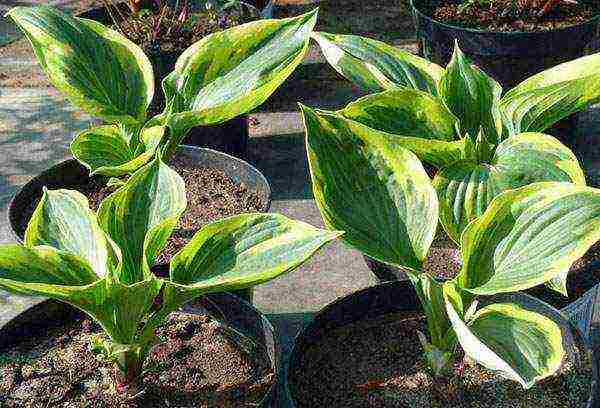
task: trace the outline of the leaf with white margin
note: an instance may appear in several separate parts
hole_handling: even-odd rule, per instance
[[[463,256],[463,267],[457,278],[457,285],[473,294],[486,295],[523,290],[542,284],[568,271],[573,263],[587,252],[600,238],[600,190],[572,183],[542,182],[504,192],[495,198],[483,215],[468,225],[461,237],[461,249]]]

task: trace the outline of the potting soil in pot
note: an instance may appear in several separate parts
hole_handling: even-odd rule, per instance
[[[443,0],[435,7],[431,7],[426,12],[436,20],[462,27],[504,32],[517,31],[524,32],[555,30],[582,23],[592,18],[600,12],[585,4],[566,1],[560,1],[557,7],[553,10],[540,16],[539,14],[547,0],[520,0],[516,2],[512,0],[496,0],[492,2],[476,2],[468,7],[462,7],[454,1],[448,0]]]
[[[24,339],[20,345],[2,351],[0,362],[0,406],[7,408],[35,408],[48,407],[75,408],[92,407],[96,408],[179,407],[204,407],[235,408],[254,407],[264,396],[273,382],[274,376],[268,364],[268,355],[259,347],[254,347],[251,352],[248,347],[241,346],[227,330],[206,316],[179,312],[172,313],[164,326],[160,328],[158,334],[163,343],[156,346],[151,353],[146,372],[140,387],[141,393],[135,400],[123,400],[122,395],[115,387],[115,367],[110,363],[103,362],[90,351],[90,336],[101,333],[100,328],[86,318],[49,331],[38,337]]]
[[[156,260],[157,264],[166,263],[182,248],[186,245],[196,232],[204,225],[219,219],[243,213],[263,211],[268,199],[256,191],[250,190],[246,185],[236,183],[224,172],[215,168],[199,167],[192,159],[185,156],[176,156],[168,165],[184,179],[186,188],[187,206],[177,226],[162,252]],[[90,204],[90,208],[96,211],[103,199],[113,192],[114,188],[105,186],[104,180],[92,179],[92,182],[85,185],[70,187],[76,189],[88,197]],[[29,215],[21,219],[28,220],[35,209],[38,202],[34,202],[25,210]]]
[[[423,360],[423,351],[417,337],[416,330],[427,332],[426,323],[419,314],[389,314],[380,318],[358,322],[327,333],[324,338],[309,347],[297,364],[291,364],[289,377],[291,390],[298,408],[320,408],[324,407],[365,408],[425,408],[432,407],[457,408],[582,408],[589,397],[592,374],[592,366],[587,356],[577,355],[579,362],[568,358],[558,374],[539,383],[529,390],[524,390],[519,383],[503,379],[477,364],[465,363],[461,382],[456,381],[457,377],[445,384],[434,383]],[[462,368],[459,359],[455,367],[456,372]]]

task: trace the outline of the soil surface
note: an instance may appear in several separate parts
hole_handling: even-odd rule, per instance
[[[600,10],[596,10],[589,6],[581,3],[562,1],[553,9],[546,13],[541,12],[546,1],[540,0],[533,0],[529,2],[535,6],[526,6],[525,0],[496,0],[492,2],[474,1],[470,6],[462,6],[450,0],[445,0],[432,10],[427,11],[436,20],[462,27],[502,32],[529,32],[555,30],[582,23],[599,14]]]
[[[439,383],[434,384],[423,360],[423,352],[417,337],[416,330],[426,331],[425,321],[418,315],[388,315],[381,318],[359,322],[330,332],[316,344],[310,346],[297,365],[292,365],[290,372],[290,386],[298,408],[336,407],[355,408],[414,408],[442,407],[447,408],[573,408],[582,407],[589,394],[592,372],[591,361],[582,359],[577,362],[567,358],[560,372],[526,391],[518,383],[503,379],[484,368],[461,358],[457,359],[455,370],[465,367],[461,382],[456,376],[449,386],[441,387]],[[447,396],[453,393],[457,396],[451,400],[434,401],[431,394]]]
[[[135,408],[140,407],[254,407],[264,396],[273,382],[274,376],[268,364],[268,355],[257,346],[252,352],[234,341],[224,327],[204,315],[177,312],[171,314],[165,325],[159,329],[158,335],[163,342],[155,347],[151,353],[141,388],[143,393],[134,400],[125,400],[115,387],[116,372],[114,365],[103,361],[89,350],[91,336],[102,333],[100,327],[87,318],[72,322],[65,326],[53,329],[42,335],[28,339],[19,345],[0,353],[0,406],[7,408],[31,408],[50,407],[63,408],[104,407]]]
[[[264,211],[267,199],[256,191],[250,190],[248,186],[234,182],[226,173],[217,169],[197,166],[192,159],[182,156],[174,158],[169,164],[184,180],[186,188],[187,206],[177,226],[162,252],[156,260],[157,264],[168,263],[172,256],[185,246],[197,231],[204,225],[219,219],[243,213]],[[66,188],[76,189],[88,197],[90,208],[96,211],[103,200],[115,189],[104,185],[103,180],[95,178],[89,184]],[[38,202],[32,202],[30,206],[25,210],[27,215],[23,218],[28,221]]]

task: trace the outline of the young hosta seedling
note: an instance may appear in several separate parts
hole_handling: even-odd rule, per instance
[[[503,95],[499,84],[476,66],[470,64],[457,45],[451,60],[445,69],[426,60],[378,41],[357,36],[313,33],[330,64],[343,75],[367,91],[378,92],[362,98],[335,112],[337,116],[395,136],[396,143],[411,150],[423,161],[440,169],[432,182],[439,196],[441,222],[449,236],[457,242],[468,223],[482,214],[494,197],[504,191],[543,181],[565,181],[585,185],[584,174],[574,154],[556,139],[542,133],[558,121],[600,100],[600,53],[570,61],[530,77]]]
[[[94,174],[113,176],[129,175],[151,160],[157,150],[161,150],[165,162],[174,153],[186,134],[192,127],[219,124],[250,111],[260,105],[279,87],[301,62],[308,48],[310,35],[317,19],[317,10],[295,18],[263,20],[248,23],[209,35],[192,45],[180,56],[173,71],[163,83],[166,100],[165,112],[153,118],[147,118],[147,109],[154,96],[154,79],[151,63],[141,49],[120,34],[95,21],[69,16],[52,7],[14,7],[8,14],[30,41],[40,64],[55,87],[60,91],[77,107],[103,120],[108,124],[84,131],[76,136],[71,145],[72,155]]]
[[[238,290],[268,281],[297,268],[321,247],[341,234],[321,229],[274,214],[243,214],[205,225],[172,260],[168,279],[156,278],[150,269],[173,230],[186,206],[185,186],[180,176],[157,158],[134,173],[129,181],[102,202],[97,214],[89,209],[87,199],[79,192],[67,190],[45,190],[26,230],[25,246],[9,245],[0,246],[0,288],[22,294],[42,295],[68,303],[84,311],[102,326],[109,339],[95,345],[119,365],[126,384],[134,384],[142,372],[146,357],[157,341],[155,331],[170,313],[196,297],[213,292]]]
[[[563,346],[564,326],[558,311],[531,297],[515,293],[565,276],[572,264],[600,239],[600,190],[578,184],[563,182],[540,182],[499,194],[478,219],[470,223],[461,236],[460,244],[463,266],[457,278],[442,284],[421,270],[434,236],[438,222],[439,205],[436,191],[417,156],[397,142],[397,136],[376,130],[335,113],[318,112],[303,106],[307,150],[314,195],[325,223],[331,230],[343,229],[346,243],[379,261],[410,270],[409,276],[421,301],[427,320],[429,336],[421,336],[427,361],[436,376],[446,375],[453,364],[457,343],[474,360],[527,387],[556,372],[562,362],[565,351]]]

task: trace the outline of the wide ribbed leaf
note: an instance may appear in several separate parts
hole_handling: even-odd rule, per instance
[[[518,303],[519,297],[514,297],[512,302],[491,304],[479,309],[467,323],[461,319],[450,302],[446,302],[447,312],[459,341],[466,355],[480,364],[502,376],[520,383],[524,388],[531,388],[537,381],[552,375],[560,368],[565,352],[563,345],[563,334],[560,326],[554,319],[559,317],[557,311],[547,310],[545,314],[538,311],[551,308],[541,302],[530,298],[528,304]]]
[[[52,7],[40,6],[38,7],[14,7],[8,14],[27,36],[42,67],[55,87],[65,94],[72,103],[87,112],[110,122],[134,123],[144,120],[146,109],[152,99],[154,82],[151,63],[140,48],[115,31],[109,29],[94,21],[72,17]]]
[[[408,150],[398,145],[393,135],[377,131],[333,113],[317,112],[302,106],[306,131],[306,141],[314,195],[324,221],[330,228],[345,231],[343,241],[380,261],[419,270],[433,240],[437,224],[437,197],[428,177],[417,157]]]
[[[460,159],[462,154],[462,142],[457,140],[458,120],[443,104],[440,100],[424,92],[410,89],[397,89],[383,92],[358,99],[339,112],[345,117],[361,123],[373,129],[397,135],[397,143],[415,153],[420,159],[438,167],[451,164]]]
[[[36,246],[45,245],[75,255],[88,262],[99,278],[107,274],[109,267],[116,267],[114,260],[109,259],[110,247],[105,234],[99,226],[95,213],[89,209],[88,199],[79,192],[67,190],[48,190],[44,188],[43,195],[30,220],[25,235],[25,244],[31,248]]]
[[[284,19],[261,20],[237,26],[205,37],[187,49],[178,59],[174,72],[167,77],[164,84],[168,97],[172,102],[171,110],[176,114],[171,120],[170,125],[180,134],[181,130],[200,125],[211,125],[221,123],[247,112],[262,104],[286,79],[302,61],[307,50],[311,33],[317,19],[317,10],[297,17]]]
[[[514,134],[521,132],[542,132],[558,121],[576,112],[587,109],[591,105],[600,101],[600,53],[599,53],[564,63],[530,77],[505,94],[501,101],[501,108],[507,117],[509,130]]]
[[[468,133],[474,140],[482,127],[489,141],[494,142],[500,139],[502,132],[502,124],[499,104],[502,88],[495,80],[487,75],[477,67],[470,64],[456,43],[452,58],[440,82],[440,95],[448,107],[459,119],[461,123],[461,130],[464,134]]]
[[[32,248],[16,245],[5,245],[0,247],[0,288],[21,294],[38,295],[47,296],[62,300],[68,299],[71,291],[74,287],[83,287],[98,281],[98,276],[86,261],[74,255],[46,246],[40,246]]]
[[[123,256],[123,266],[120,279],[123,283],[133,283],[141,281],[144,276],[151,276],[149,268],[164,245],[172,232],[187,204],[186,199],[184,182],[178,174],[157,158],[136,172],[125,185],[105,199],[101,204],[98,213],[99,223],[108,234],[121,248]]]
[[[374,92],[397,87],[404,87],[421,90],[434,95],[437,94],[437,85],[444,71],[442,67],[410,53],[379,41],[364,37],[352,35],[339,35],[322,32],[314,32],[313,37],[318,43],[329,64],[342,75],[366,91]]]
[[[498,146],[491,162],[478,164],[470,161],[461,161],[443,169],[436,174],[433,183],[440,201],[440,219],[447,233],[457,242],[468,223],[483,214],[492,199],[504,191],[521,187],[535,182],[550,181],[564,181],[585,185],[585,176],[574,154],[556,139],[547,135],[536,133],[523,133],[505,140]]]
[[[243,214],[214,222],[202,228],[192,239],[171,261],[171,282],[178,284],[172,287],[180,296],[191,297],[204,293],[242,289],[266,282],[295,269],[308,259],[321,247],[341,235],[341,232],[318,229],[308,224],[290,219],[278,214]]]
[[[585,254],[590,247],[600,239],[600,190],[570,183],[544,182],[505,192],[495,198],[483,215],[469,225],[462,234],[461,243],[464,264],[458,278],[458,284],[472,293],[486,295],[527,289],[546,282],[568,271],[573,262]]]
[[[164,132],[164,127],[158,126],[145,129],[141,133],[142,144],[138,144],[138,149],[133,149],[130,142],[120,126],[112,125],[107,125],[89,129],[78,134],[71,144],[71,151],[74,157],[91,171],[91,175],[101,175],[115,177],[133,173],[152,159]]]

